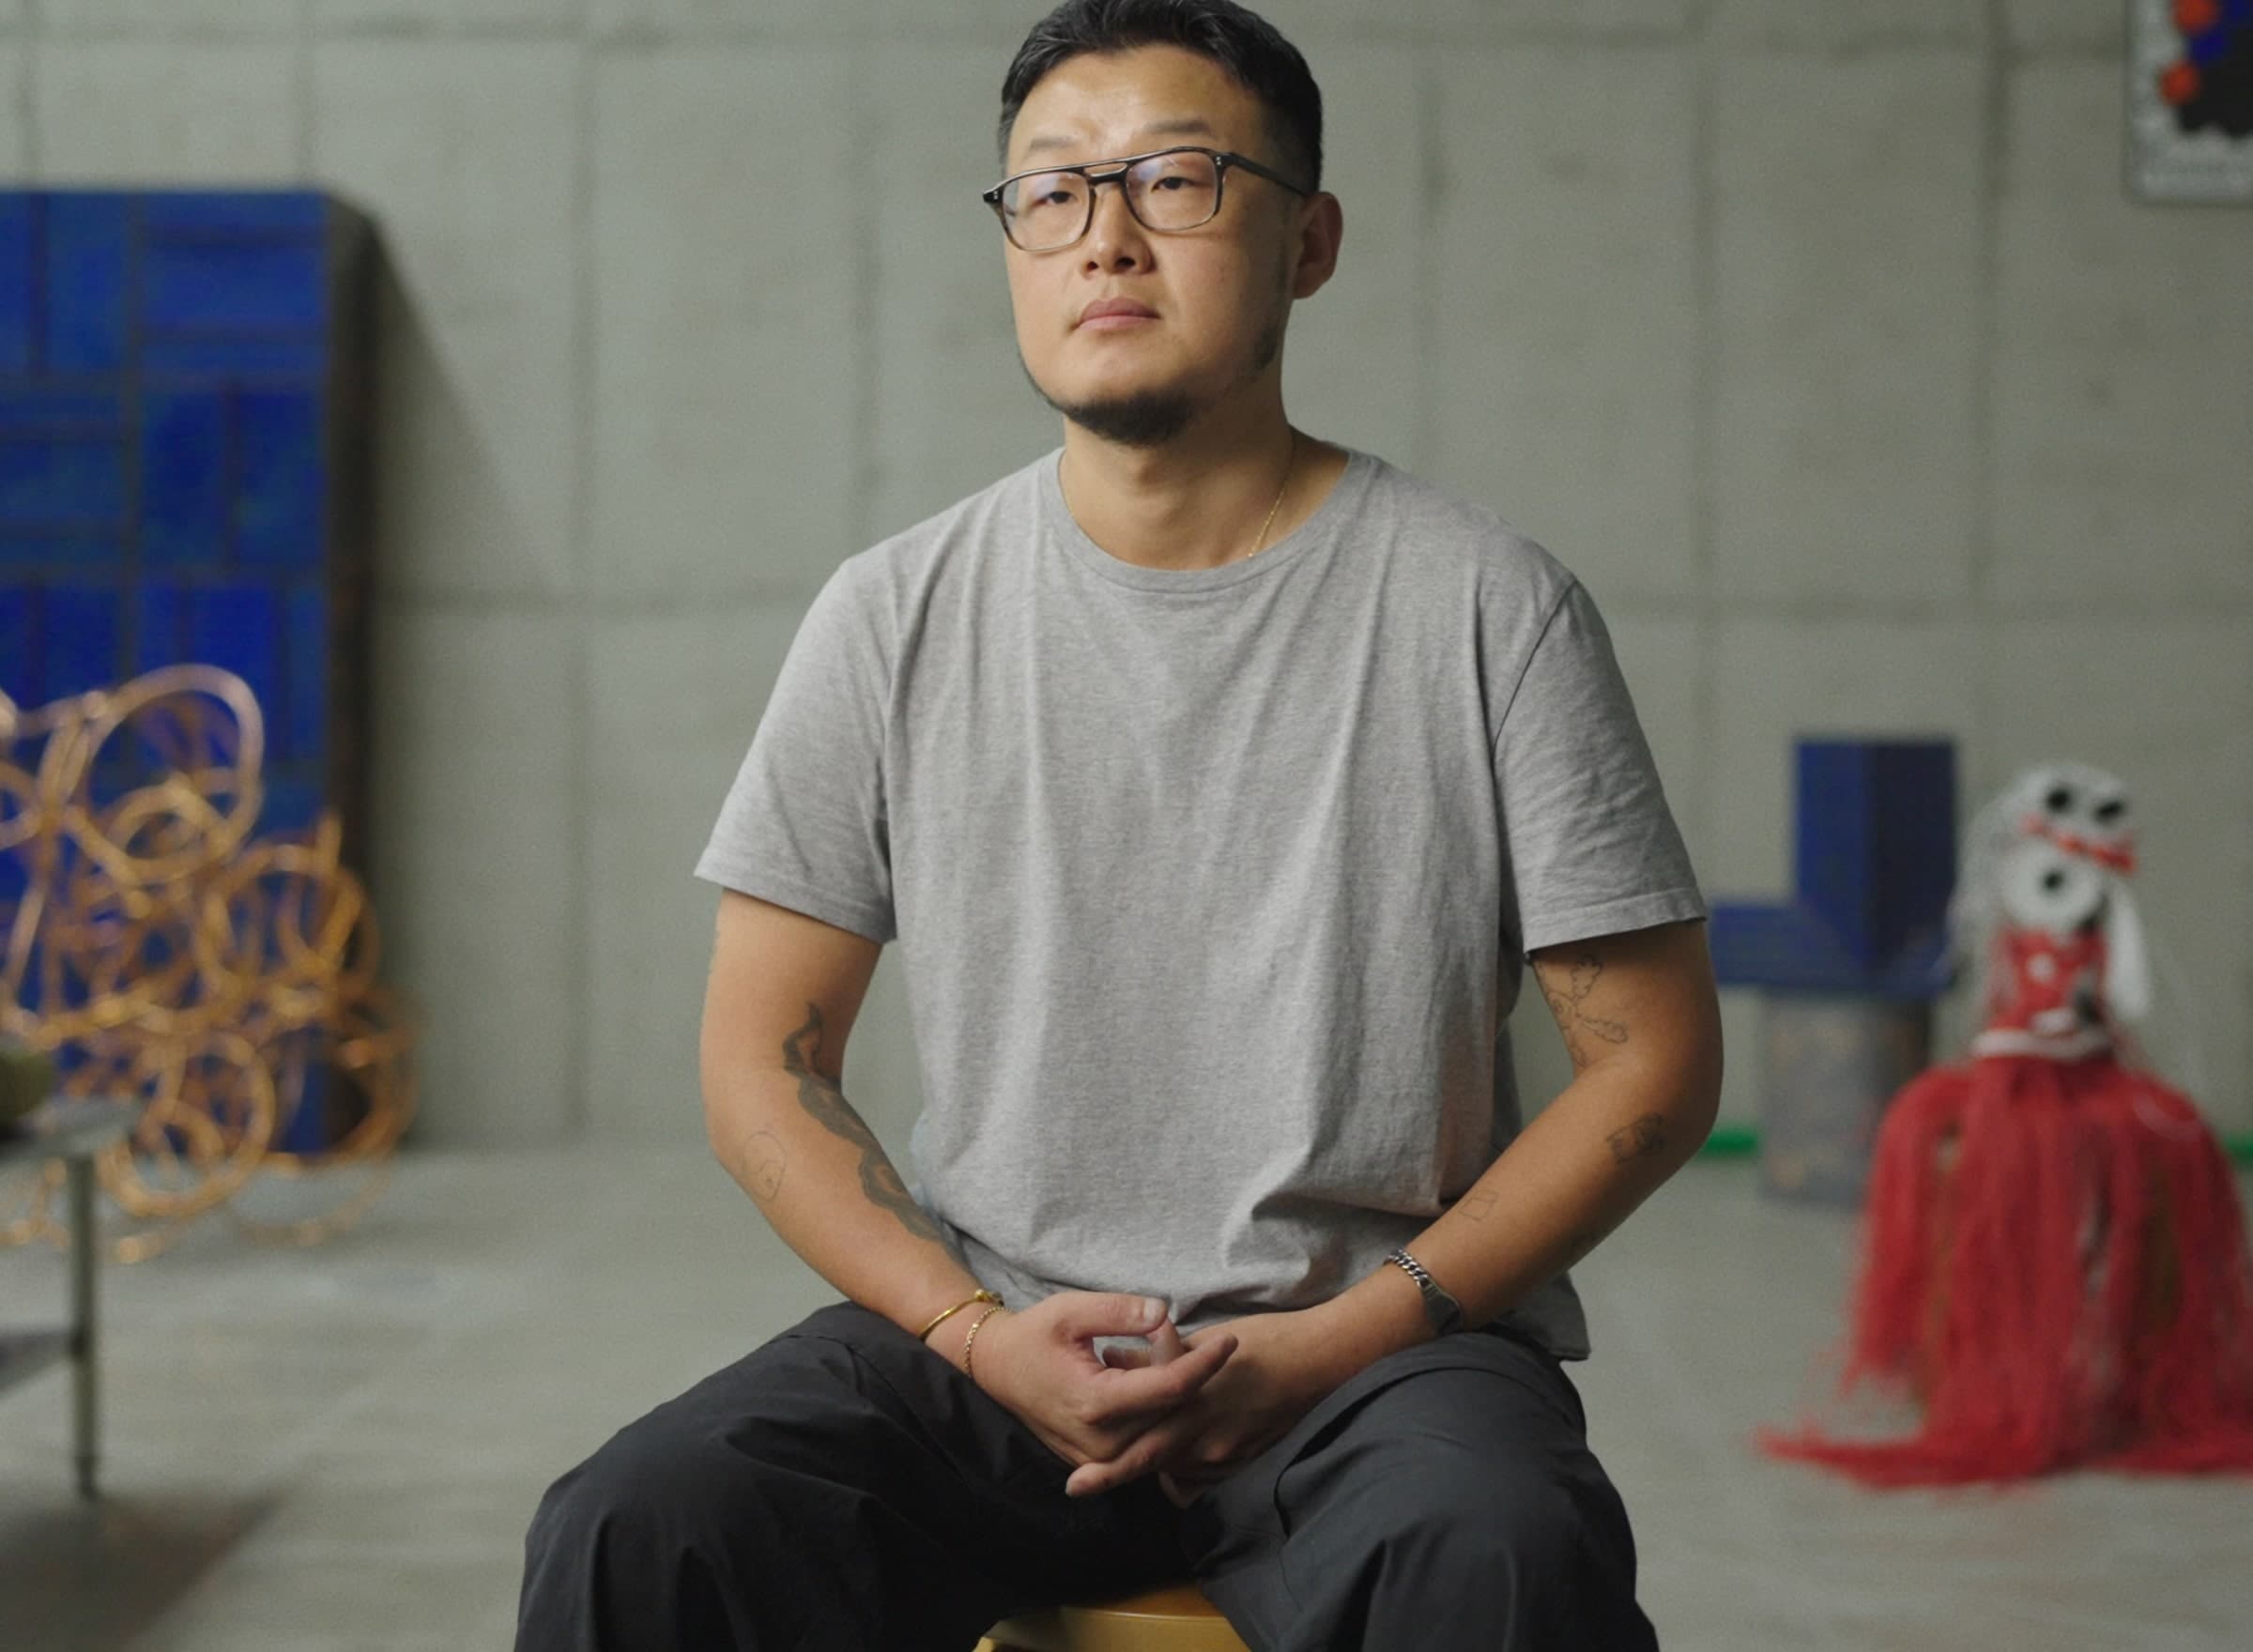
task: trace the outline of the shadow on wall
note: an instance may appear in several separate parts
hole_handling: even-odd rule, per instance
[[[480,919],[481,884],[510,849],[495,836],[507,813],[493,799],[512,785],[507,771],[479,759],[517,739],[507,711],[464,679],[457,650],[448,650],[455,612],[548,589],[568,546],[537,546],[487,429],[466,390],[476,367],[449,356],[439,324],[385,235],[377,234],[371,275],[374,376],[368,411],[372,425],[368,883],[386,922],[388,971],[424,1011],[426,1093],[458,1119],[474,1041],[492,1037],[513,1017],[485,1002],[507,979],[506,941]],[[569,1126],[563,1118],[524,1124],[521,1140],[560,1137]],[[408,1140],[431,1136],[419,1123]]]

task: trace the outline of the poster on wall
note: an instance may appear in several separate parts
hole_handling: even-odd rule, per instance
[[[2128,184],[2135,198],[2154,202],[2253,204],[2253,0],[2130,0],[2127,64]]]

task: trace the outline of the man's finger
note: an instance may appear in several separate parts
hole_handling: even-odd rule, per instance
[[[1167,1364],[1186,1352],[1187,1347],[1174,1322],[1169,1316],[1149,1334],[1148,1340],[1152,1356],[1149,1363],[1157,1365]]]
[[[1185,1352],[1185,1345],[1176,1327],[1169,1317],[1146,1337],[1147,1347],[1137,1349],[1110,1345],[1103,1350],[1101,1360],[1106,1367],[1118,1369],[1140,1369],[1166,1364]]]
[[[1147,1334],[1167,1317],[1167,1305],[1159,1299],[1124,1293],[1092,1293],[1072,1294],[1058,1305],[1056,1324],[1069,1339],[1083,1341],[1105,1336],[1136,1336]]]
[[[1188,1434],[1187,1426],[1168,1423],[1148,1430],[1114,1460],[1084,1463],[1068,1475],[1065,1489],[1068,1495],[1092,1495],[1128,1483],[1172,1456]]]
[[[1170,1316],[1147,1335],[1145,1349],[1132,1349],[1113,1345],[1106,1347],[1101,1357],[1104,1364],[1113,1369],[1145,1369],[1167,1364],[1186,1352],[1188,1347]]]
[[[1237,1338],[1225,1335],[1186,1350],[1181,1355],[1164,1364],[1106,1371],[1100,1420],[1111,1421],[1174,1408],[1203,1386],[1235,1352]]]

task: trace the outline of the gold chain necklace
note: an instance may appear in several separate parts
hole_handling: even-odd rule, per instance
[[[1295,426],[1291,432],[1292,442],[1291,454],[1281,487],[1269,510],[1252,547],[1244,557],[1231,559],[1248,559],[1260,552],[1295,473],[1296,462],[1300,448],[1300,439]],[[1069,509],[1068,498],[1065,506]]]
[[[1300,440],[1293,428],[1291,456],[1282,484],[1255,541],[1252,550],[1246,554],[1245,559],[1257,555],[1264,546],[1266,535],[1280,509],[1295,473]]]

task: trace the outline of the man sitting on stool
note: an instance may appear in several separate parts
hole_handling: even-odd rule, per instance
[[[1006,75],[997,212],[1024,369],[1063,419],[1062,448],[839,565],[805,615],[698,870],[723,887],[701,1047],[712,1146],[787,1243],[844,1296],[626,1428],[549,1490],[528,1535],[521,1652],[707,1647],[965,1651],[1006,1614],[1193,1577],[1253,1647],[1448,1650],[1649,1648],[1630,1527],[1561,1364],[1589,1352],[1568,1269],[1693,1155],[1712,1124],[1722,1057],[1702,900],[1594,601],[1559,562],[1490,512],[1364,452],[1301,436],[1281,407],[1284,323],[1336,268],[1341,208],[1321,187],[1321,100],[1303,59],[1273,28],[1228,0],[1071,0],[1035,27]],[[908,1185],[839,1088],[847,1040],[883,942],[899,941],[926,1085]],[[1573,1081],[1522,1130],[1506,1022],[1529,959],[1571,1051]],[[812,188],[878,190],[830,149]],[[1434,196],[1418,221],[1470,206]]]

